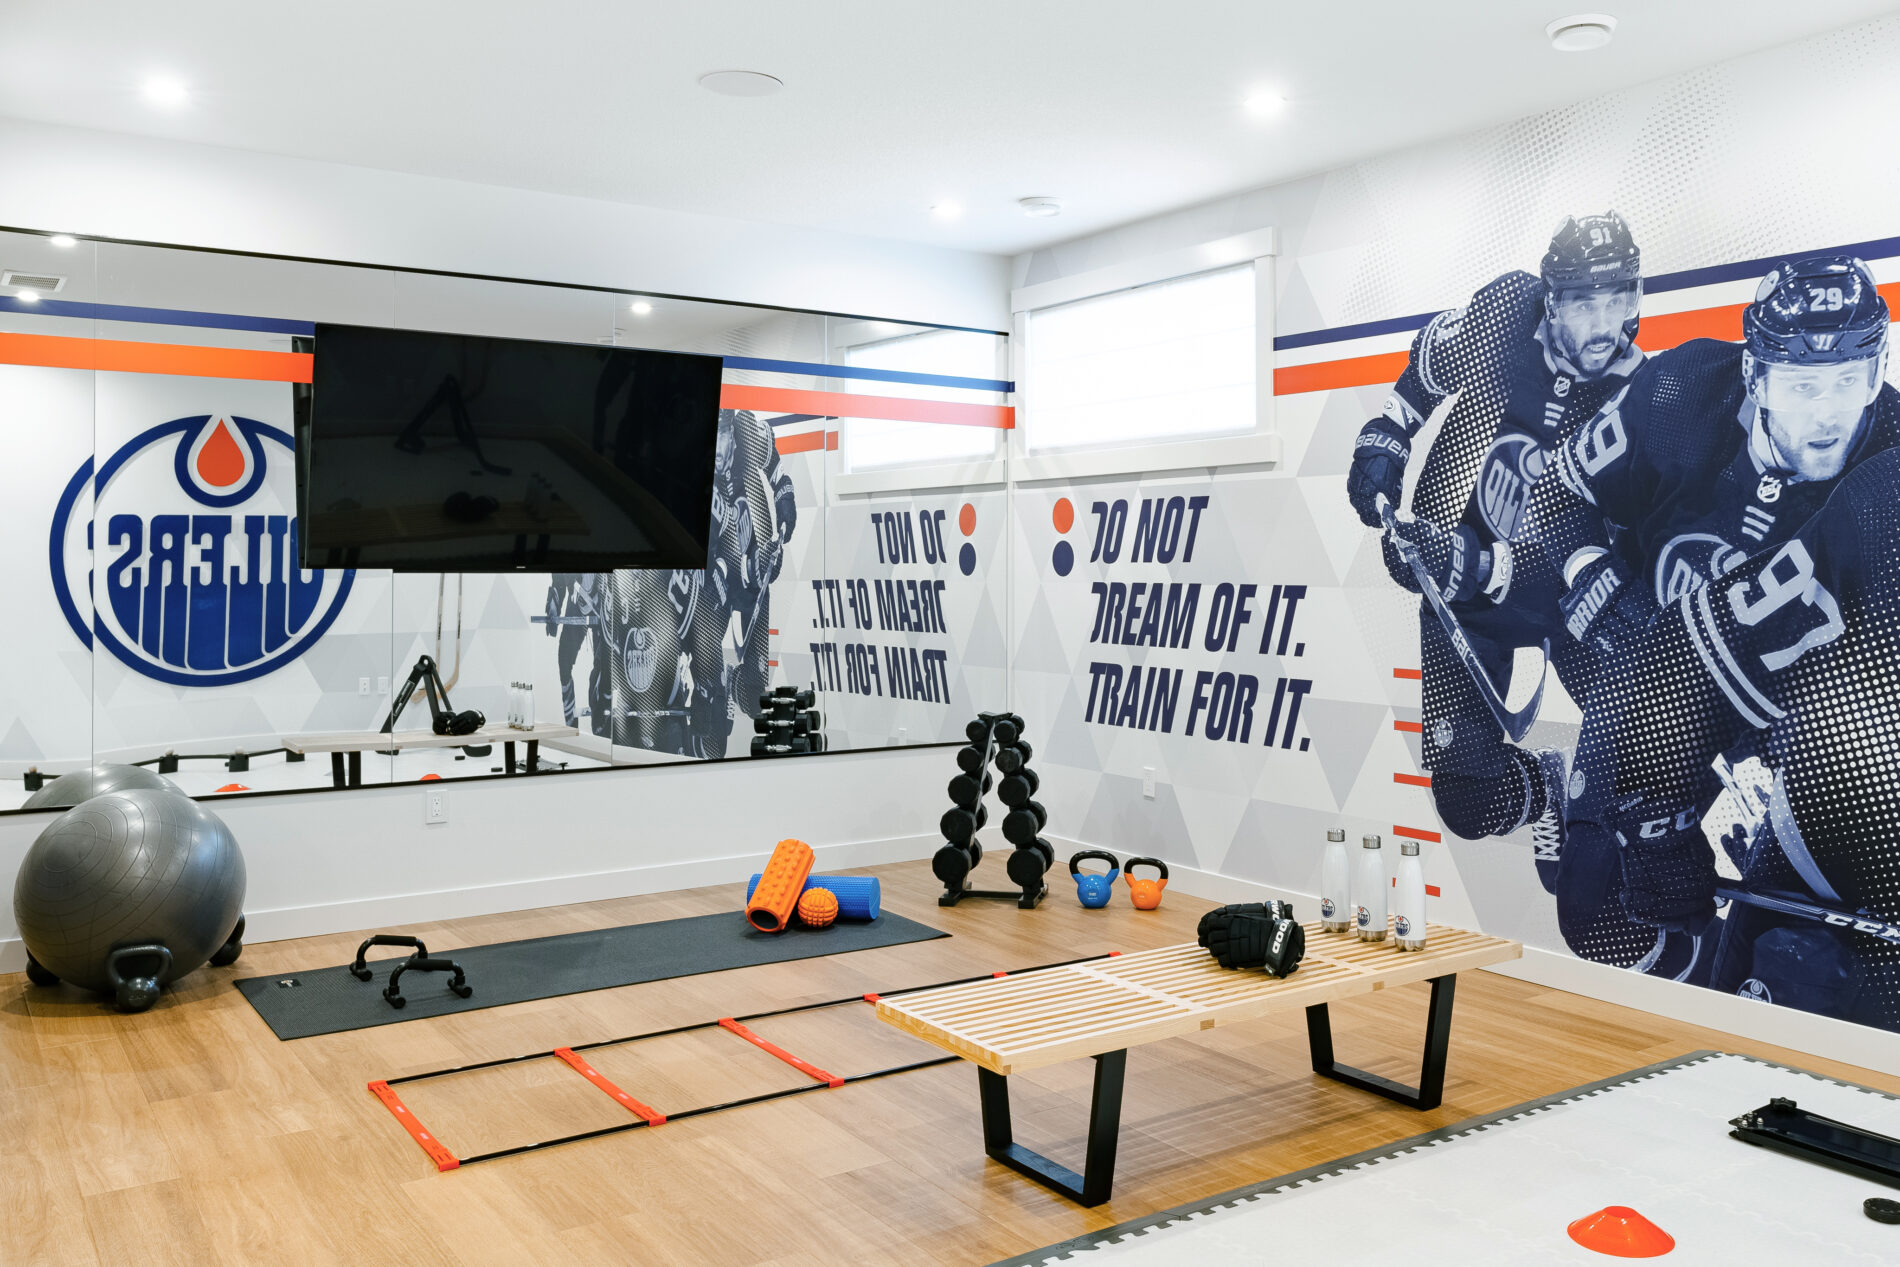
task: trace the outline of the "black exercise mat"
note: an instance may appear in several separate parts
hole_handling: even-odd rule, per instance
[[[950,934],[888,912],[867,923],[840,922],[826,929],[792,928],[780,934],[760,933],[736,911],[472,947],[430,944],[431,956],[452,959],[463,968],[474,995],[465,1001],[448,991],[449,973],[406,971],[398,986],[408,1003],[397,1010],[381,996],[391,971],[407,954],[369,960],[372,982],[358,981],[344,964],[281,976],[243,978],[234,983],[279,1038],[288,1040],[658,980],[843,953],[945,937]]]

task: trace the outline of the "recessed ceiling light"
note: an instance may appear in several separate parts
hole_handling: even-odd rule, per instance
[[[49,241],[53,246],[61,248],[71,248],[77,245],[77,240],[74,236],[66,234],[55,234],[50,237]]]
[[[952,220],[961,216],[963,208],[957,202],[948,200],[942,200],[931,205],[930,212],[933,217],[939,220]]]
[[[653,310],[653,306],[650,302],[643,299],[632,301],[629,309],[634,315],[641,316],[649,315]]]
[[[1257,118],[1269,118],[1277,116],[1285,110],[1287,103],[1286,98],[1279,92],[1268,89],[1260,89],[1252,92],[1247,96],[1243,104],[1245,111],[1251,116]]]
[[[1034,218],[1046,218],[1060,215],[1063,209],[1062,203],[1057,198],[1042,196],[1032,196],[1019,199],[1018,204],[1024,215]]]
[[[174,76],[166,75],[157,75],[148,78],[142,86],[142,93],[149,104],[166,108],[174,108],[182,105],[188,100],[189,92],[183,81]]]
[[[1601,48],[1610,42],[1617,24],[1617,19],[1610,15],[1598,13],[1582,13],[1559,19],[1547,25],[1546,34],[1555,50],[1565,52],[1581,52]]]
[[[22,289],[17,293],[17,297],[20,302],[30,304],[38,302],[40,297],[38,293],[29,289]]]
[[[717,94],[738,97],[760,97],[770,95],[783,88],[783,81],[776,77],[762,72],[739,70],[720,70],[702,74],[697,81],[701,87]]]

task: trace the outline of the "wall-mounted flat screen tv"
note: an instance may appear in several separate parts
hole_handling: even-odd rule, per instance
[[[703,569],[707,563],[722,362],[717,356],[319,323],[315,329],[313,382],[297,398],[299,533],[303,566],[381,568],[407,572],[600,571],[619,569]]]

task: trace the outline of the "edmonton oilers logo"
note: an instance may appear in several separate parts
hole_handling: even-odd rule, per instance
[[[90,648],[95,637],[125,665],[150,678],[180,686],[216,686],[250,681],[278,669],[308,650],[339,615],[355,578],[352,570],[306,571],[299,566],[298,530],[291,485],[292,436],[281,429],[239,416],[196,415],[162,423],[134,437],[97,467],[89,458],[72,477],[59,500],[50,532],[50,565],[55,594],[73,632]],[[278,480],[266,479],[272,457],[284,462]]]

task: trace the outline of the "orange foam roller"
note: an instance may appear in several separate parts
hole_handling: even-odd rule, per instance
[[[814,854],[808,843],[795,839],[784,839],[778,843],[745,909],[746,919],[757,929],[767,932],[782,932],[788,925],[814,863]]]

